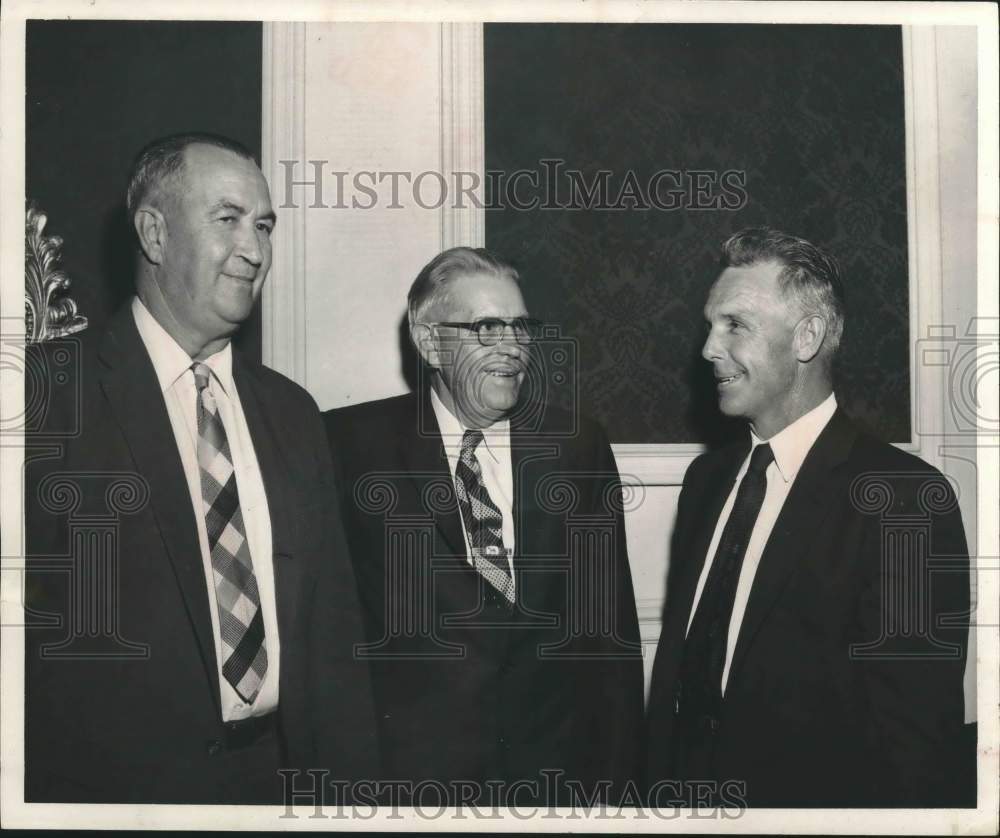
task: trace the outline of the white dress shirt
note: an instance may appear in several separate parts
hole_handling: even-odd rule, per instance
[[[769,440],[774,456],[766,471],[766,493],[749,540],[739,576],[728,633],[726,655],[721,684],[723,695],[726,689],[731,663],[750,594],[762,553],[800,468],[809,451],[834,414],[837,406],[835,397],[832,392],[823,402],[777,433]],[[751,431],[751,449],[741,467],[717,523],[697,586],[687,627],[689,631],[721,537],[734,505],[739,485],[748,469],[751,455],[756,446],[764,442]]]
[[[223,721],[237,721],[276,710],[279,694],[280,646],[277,627],[270,516],[263,481],[242,406],[232,376],[232,351],[231,344],[203,361],[212,372],[209,385],[224,425],[235,472],[243,520],[257,583],[264,625],[268,664],[265,678],[253,703],[245,703],[222,674],[222,645],[213,571],[203,507],[197,449],[197,392],[192,367],[193,361],[136,296],[131,305],[137,328],[154,366],[182,463],[195,516],[207,588],[216,655]]]
[[[502,537],[507,554],[508,566],[513,580],[514,529],[513,516],[513,479],[509,420],[504,419],[480,430],[484,438],[474,451],[474,455],[479,463],[485,488],[502,515]],[[431,388],[431,402],[437,421],[453,481],[462,446],[462,440],[466,429],[445,406],[435,391]],[[462,529],[466,547],[468,564],[473,565],[471,548],[464,519]]]

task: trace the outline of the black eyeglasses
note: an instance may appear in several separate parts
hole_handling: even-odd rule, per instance
[[[540,335],[543,321],[533,318],[515,318],[511,320],[506,320],[499,318],[483,318],[472,322],[439,322],[432,325],[461,328],[474,332],[480,344],[484,346],[496,345],[502,340],[507,328],[511,328],[517,342],[521,344],[529,344]]]

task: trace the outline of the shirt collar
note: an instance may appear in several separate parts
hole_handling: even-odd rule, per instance
[[[431,402],[446,451],[454,452],[456,457],[461,450],[462,441],[466,428],[443,403],[435,390],[431,387],[430,394]],[[494,459],[498,459],[497,450],[509,447],[509,419],[505,418],[479,430],[483,433],[485,446]]]
[[[150,356],[162,392],[166,392],[191,368],[193,361],[187,353],[156,319],[137,296],[132,299],[132,311],[138,332]],[[231,393],[233,385],[232,376],[232,346],[228,341],[225,347],[202,361],[210,368],[225,393]]]
[[[786,483],[791,482],[795,477],[809,451],[836,411],[837,405],[835,396],[832,392],[823,402],[790,424],[766,441],[770,444],[778,471]],[[751,430],[751,442],[753,447],[765,441],[761,439]]]

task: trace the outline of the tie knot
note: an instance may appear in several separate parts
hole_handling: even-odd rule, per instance
[[[755,447],[751,456],[748,472],[760,474],[764,473],[769,465],[774,459],[773,452],[769,443],[764,443]]]
[[[472,454],[476,448],[484,439],[482,432],[478,430],[465,430],[462,441],[462,454]]]
[[[209,385],[211,373],[210,369],[206,364],[199,362],[195,362],[191,367],[194,375],[196,387],[198,392],[204,391]]]

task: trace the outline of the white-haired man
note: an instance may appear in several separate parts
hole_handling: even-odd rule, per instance
[[[418,275],[407,298],[410,335],[425,367],[420,392],[329,412],[325,416],[344,497],[343,508],[370,635],[370,657],[387,777],[436,785],[431,802],[443,794],[450,803],[572,802],[574,790],[588,799],[615,799],[636,772],[642,709],[642,664],[615,459],[602,429],[583,417],[570,417],[539,400],[532,358],[538,326],[528,315],[515,268],[484,249],[455,248],[437,255]]]

